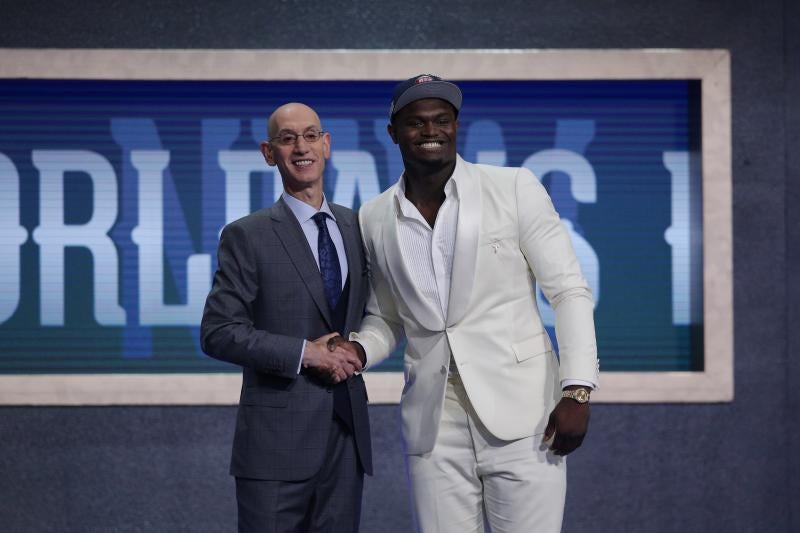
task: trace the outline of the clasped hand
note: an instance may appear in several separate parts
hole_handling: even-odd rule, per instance
[[[337,333],[331,333],[312,341],[307,341],[303,355],[303,367],[324,381],[334,384],[344,381],[357,372],[361,371],[363,366],[356,349],[351,343],[346,341]]]

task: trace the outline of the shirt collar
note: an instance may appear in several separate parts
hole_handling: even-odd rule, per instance
[[[403,174],[398,181],[394,194],[396,205],[401,216],[412,217],[417,210],[405,196],[405,175]],[[462,157],[457,155],[456,166],[451,176],[448,180],[445,185],[444,191],[446,198],[452,196],[457,199],[458,197],[458,183],[466,179]]]
[[[312,219],[313,216],[319,212],[325,213],[335,221],[336,219],[323,193],[323,201],[320,209],[318,211],[312,206],[290,195],[284,191],[281,196],[284,201],[296,218],[300,224],[302,224]]]

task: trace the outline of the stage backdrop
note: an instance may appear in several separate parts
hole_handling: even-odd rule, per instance
[[[270,111],[289,100],[314,106],[332,139],[333,153],[324,178],[328,200],[356,209],[395,182],[403,171],[399,152],[385,131],[392,85],[423,67],[458,82],[464,94],[457,151],[470,162],[529,167],[547,187],[567,229],[595,297],[597,337],[602,369],[600,401],[719,401],[732,399],[732,356],[730,324],[730,127],[727,53],[719,51],[649,52],[278,52],[3,51],[0,72],[0,244],[0,403],[229,403],[237,400],[238,368],[202,355],[197,329],[216,264],[218,238],[222,225],[275,202],[282,190],[277,170],[267,166],[258,150]],[[371,396],[375,401],[397,401],[402,384],[402,349],[368,376]],[[554,342],[552,310],[539,292],[539,307]]]

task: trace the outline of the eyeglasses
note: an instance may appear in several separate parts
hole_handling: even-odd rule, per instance
[[[320,130],[309,130],[299,134],[292,132],[282,132],[277,136],[268,140],[271,142],[275,142],[280,145],[285,146],[294,146],[300,136],[308,143],[315,143],[327,132]]]

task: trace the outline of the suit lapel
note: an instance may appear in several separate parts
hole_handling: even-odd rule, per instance
[[[273,227],[275,232],[282,243],[287,254],[300,275],[327,325],[332,330],[332,314],[326,299],[322,279],[306,238],[296,218],[281,198],[274,206],[271,215],[274,222]],[[348,254],[348,267],[350,264],[350,259]]]
[[[434,308],[417,288],[412,279],[400,247],[398,232],[398,207],[394,195],[390,198],[391,208],[387,209],[382,224],[382,240],[384,244],[384,251],[388,269],[397,288],[396,294],[401,297],[413,316],[421,326],[431,331],[441,331],[444,325],[441,310]]]
[[[459,156],[455,172],[459,173],[457,185],[458,190],[459,206],[456,240],[454,250],[450,289],[446,323],[448,327],[457,323],[466,313],[473,287],[477,260],[478,243],[481,224],[481,177],[479,172],[472,166],[465,163]]]
[[[352,222],[351,213],[335,204],[328,204],[335,216],[344,244],[350,282],[350,292],[346,315],[345,326],[357,323],[364,309],[359,309],[359,299],[355,297],[359,293],[363,268],[361,260],[361,237]],[[344,336],[346,332],[339,332]]]

